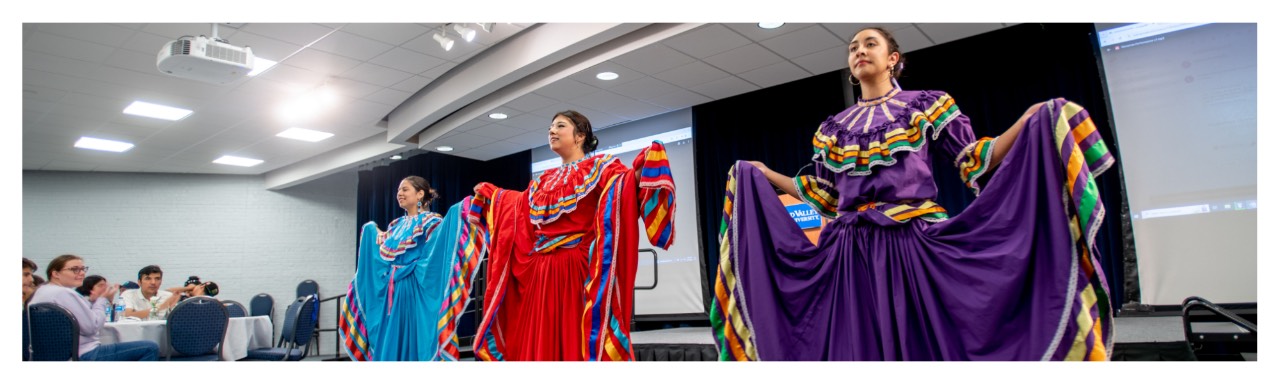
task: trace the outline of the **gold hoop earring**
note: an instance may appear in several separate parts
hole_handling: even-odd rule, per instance
[[[849,83],[852,85],[856,86],[860,85],[860,82],[856,82],[853,77],[851,73],[848,78]]]

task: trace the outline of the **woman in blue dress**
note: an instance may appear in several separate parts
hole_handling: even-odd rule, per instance
[[[469,197],[451,207],[445,216],[425,210],[437,195],[424,178],[410,175],[401,181],[396,196],[406,215],[391,221],[384,233],[373,221],[363,225],[359,243],[357,269],[345,298],[340,301],[339,329],[345,334],[345,349],[353,361],[421,361],[458,360],[456,325],[469,298],[470,288],[484,244],[482,233],[467,222],[463,209],[471,204]]]

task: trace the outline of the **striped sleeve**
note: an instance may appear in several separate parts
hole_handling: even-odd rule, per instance
[[[801,200],[825,217],[832,219],[836,218],[839,195],[837,190],[829,179],[835,174],[826,171],[822,164],[818,164],[815,169],[815,175],[799,175],[793,178],[794,183]]]
[[[675,196],[675,186],[665,148],[661,142],[655,140],[649,147],[641,152],[633,162],[633,168],[639,175],[638,203],[640,204],[640,215],[644,223],[647,237],[652,245],[668,250],[675,239],[674,222],[676,205]]]
[[[976,196],[980,193],[979,179],[989,171],[991,167],[991,156],[994,151],[994,145],[998,138],[983,137],[969,144],[957,154],[954,164],[959,171],[961,179],[967,187],[973,191]]]

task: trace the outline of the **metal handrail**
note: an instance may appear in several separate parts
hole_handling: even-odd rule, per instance
[[[633,288],[636,290],[650,290],[655,289],[658,283],[658,255],[655,249],[640,249],[638,253],[643,253],[647,252],[653,255],[653,284],[647,287],[641,287],[637,286]]]

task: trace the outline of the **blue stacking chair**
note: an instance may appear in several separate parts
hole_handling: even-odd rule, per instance
[[[29,305],[30,338],[31,340],[30,359],[34,361],[74,361],[79,359],[79,328],[77,319],[67,310],[53,303],[40,303]]]
[[[181,302],[168,314],[166,330],[173,354],[167,358],[174,361],[217,361],[220,357],[229,321],[227,310],[221,302],[210,297],[198,296]]]
[[[250,307],[250,316],[266,316],[270,317],[273,316],[274,308],[274,299],[269,294],[261,293],[251,298]]]
[[[25,307],[22,316],[22,361],[30,361],[31,343],[31,333],[29,317],[29,312]]]
[[[286,315],[280,340],[275,348],[263,348],[250,351],[244,360],[289,361],[299,361],[307,356],[307,347],[312,339],[312,333],[316,326],[316,319],[318,315],[318,298],[314,295],[300,297],[293,303],[286,308]]]
[[[247,316],[247,311],[245,307],[241,304],[233,300],[221,300],[222,303],[226,308],[228,315],[228,317],[232,318],[243,317]]]
[[[311,279],[307,279],[299,283],[296,288],[296,297],[302,297],[312,295],[319,297],[319,287],[317,282]],[[319,354],[320,332],[325,331],[334,331],[337,329],[321,329],[317,326],[312,332],[312,336],[316,341],[313,345],[315,346],[317,354]],[[319,324],[319,316],[315,319]]]

